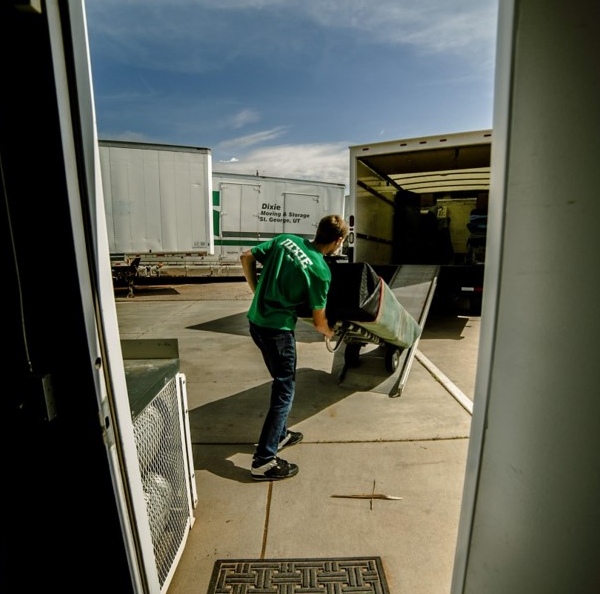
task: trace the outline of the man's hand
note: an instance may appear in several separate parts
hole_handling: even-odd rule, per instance
[[[328,321],[326,317],[325,308],[321,309],[313,309],[312,312],[313,324],[316,330],[322,334],[327,338],[332,339],[335,333],[333,329],[329,325]]]

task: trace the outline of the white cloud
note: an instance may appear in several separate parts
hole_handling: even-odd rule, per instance
[[[241,149],[258,144],[273,140],[284,134],[287,128],[282,126],[269,130],[263,131],[248,135],[220,142],[216,148],[220,150],[227,150],[229,151]]]
[[[497,7],[497,0],[421,0],[417,3],[413,0],[380,0],[376,3],[366,0],[331,0],[327,2],[308,2],[303,5],[310,14],[313,19],[328,27],[344,27],[364,32],[375,43],[407,44],[417,46],[427,50],[440,52],[457,49],[494,38]]]
[[[248,109],[244,109],[236,114],[232,118],[232,126],[235,128],[240,128],[250,123],[254,123],[260,119],[258,112],[255,110]]]
[[[280,177],[294,179],[304,179],[334,183],[340,183],[348,187],[349,179],[349,156],[348,143],[324,143],[322,144],[288,145],[274,146],[256,149],[245,154],[237,156],[237,160],[228,162],[218,161],[212,165],[215,171],[249,174],[257,174],[272,177]]]

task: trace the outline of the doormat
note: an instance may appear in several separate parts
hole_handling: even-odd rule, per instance
[[[354,557],[350,558],[326,558],[274,559],[268,560],[246,559],[216,560],[207,594],[250,594],[254,593],[287,594],[319,590],[326,592],[352,592],[352,594],[389,594],[388,588],[380,557]]]

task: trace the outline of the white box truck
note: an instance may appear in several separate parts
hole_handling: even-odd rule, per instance
[[[99,140],[99,150],[110,254],[113,261],[139,262],[141,269],[161,266],[166,261],[178,262],[214,254],[212,222],[212,158],[210,149],[185,146]]]
[[[475,314],[480,309],[483,284],[491,155],[492,130],[483,130],[350,146],[350,189],[348,212],[350,231],[347,254],[350,262],[366,262],[375,267],[420,266],[438,266],[433,278],[436,294],[443,299],[463,300]]]

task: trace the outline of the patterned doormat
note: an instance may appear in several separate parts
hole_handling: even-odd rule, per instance
[[[389,594],[388,588],[380,557],[352,557],[354,558],[296,559],[276,559],[266,560],[246,559],[216,560],[207,594],[250,594],[254,593],[289,594],[296,592],[315,592],[321,590],[328,593],[352,592],[352,594]]]

